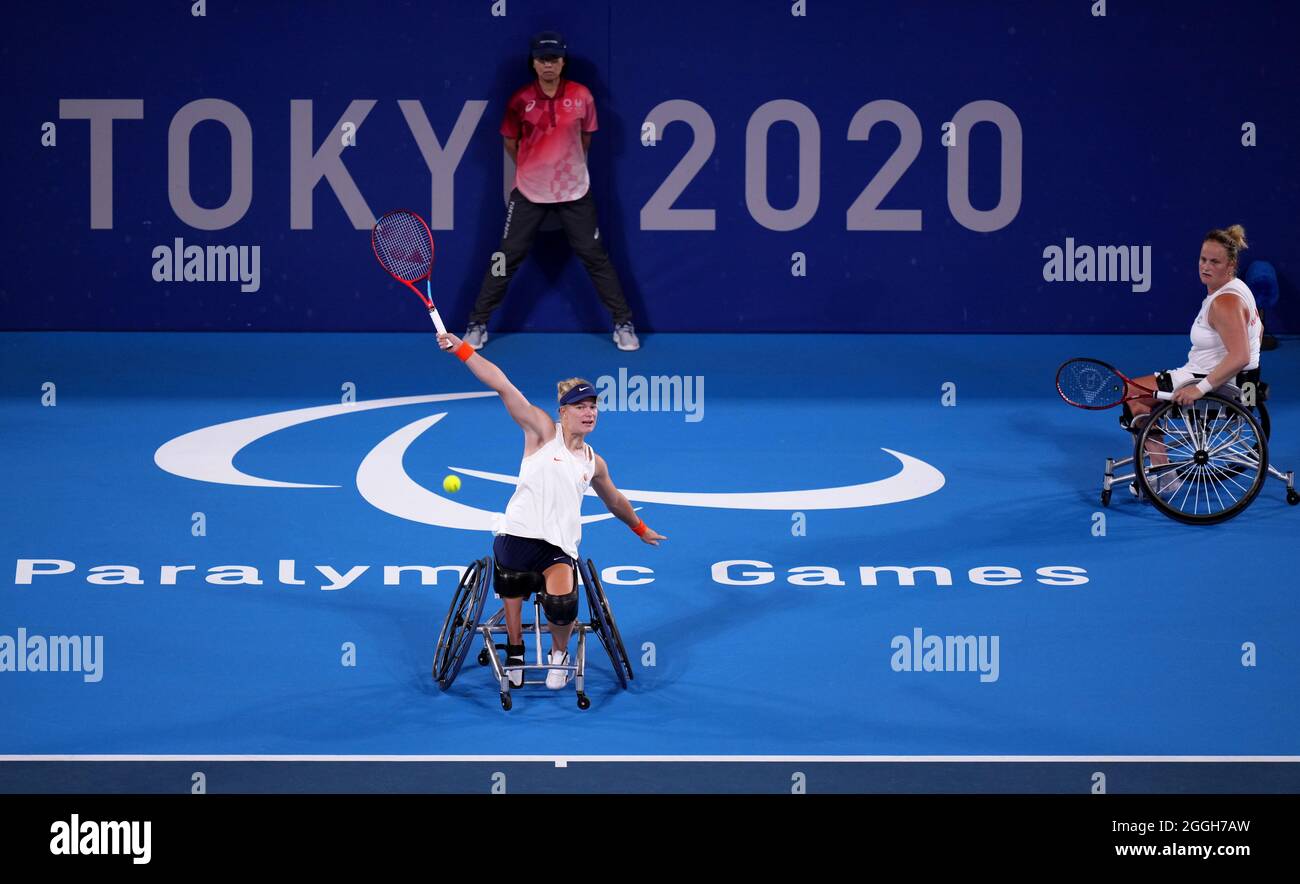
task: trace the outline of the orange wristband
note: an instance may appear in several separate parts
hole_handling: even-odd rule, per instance
[[[631,529],[637,536],[643,536],[648,529],[648,527],[643,520],[640,520],[636,526],[632,526]]]
[[[462,342],[459,348],[455,351],[455,355],[460,359],[465,362],[476,352],[467,342]]]

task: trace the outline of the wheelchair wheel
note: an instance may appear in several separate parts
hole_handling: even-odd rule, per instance
[[[616,676],[622,688],[628,688],[628,680],[634,677],[632,668],[622,639],[595,567],[589,558],[584,565],[580,564],[583,569],[583,582],[585,586],[592,626],[610,658]]]
[[[1210,393],[1186,408],[1168,401],[1156,409],[1136,440],[1135,453],[1138,480],[1143,494],[1165,515],[1187,524],[1214,524],[1234,517],[1254,501],[1268,474],[1267,441],[1262,429],[1251,413],[1235,403]]]
[[[460,580],[438,638],[433,665],[432,674],[440,689],[445,691],[449,689],[457,676],[474,640],[487,593],[491,572],[490,559],[483,559],[474,562],[465,572]]]

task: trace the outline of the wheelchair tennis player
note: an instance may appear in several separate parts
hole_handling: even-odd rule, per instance
[[[524,432],[524,448],[517,486],[505,510],[505,530],[495,538],[493,548],[497,563],[512,571],[541,573],[545,580],[541,606],[550,625],[552,644],[548,662],[557,666],[568,665],[568,644],[578,612],[578,598],[575,591],[578,548],[582,534],[580,515],[582,497],[590,486],[611,513],[629,526],[643,542],[656,546],[666,538],[647,526],[612,482],[606,462],[585,441],[597,423],[598,413],[595,388],[580,377],[558,382],[558,422],[528,401],[499,368],[453,334],[438,334],[439,346],[459,357],[479,380],[498,393],[509,414]],[[499,580],[495,590],[503,598],[507,630],[507,667],[523,665],[522,606],[530,591]],[[564,669],[553,669],[547,672],[546,685],[553,689],[564,688],[567,678]],[[523,669],[508,669],[512,687],[523,683]]]
[[[1135,379],[1135,383],[1174,394],[1173,400],[1186,407],[1218,387],[1232,382],[1241,371],[1258,369],[1263,328],[1253,294],[1245,282],[1236,277],[1239,253],[1247,248],[1244,227],[1234,225],[1224,230],[1211,230],[1203,239],[1199,259],[1199,276],[1207,292],[1190,330],[1191,350],[1183,367]],[[1149,413],[1157,403],[1153,397],[1142,397],[1128,403],[1132,419]]]

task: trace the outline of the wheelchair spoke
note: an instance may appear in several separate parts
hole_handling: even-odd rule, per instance
[[[1210,418],[1210,413],[1208,408],[1202,407],[1194,407],[1194,413],[1198,430],[1197,440],[1198,444],[1198,449],[1203,450],[1209,447],[1209,441],[1211,436],[1214,431],[1213,423]]]
[[[1216,461],[1229,467],[1239,468],[1235,472],[1258,471],[1261,464],[1258,456],[1251,452],[1233,452],[1216,458]]]
[[[1211,494],[1213,490],[1213,485],[1211,477],[1208,470],[1204,465],[1199,465],[1199,480],[1197,490],[1197,501],[1198,507],[1197,512],[1203,512],[1207,514],[1213,511],[1211,507]],[[1202,494],[1204,498],[1204,503],[1203,508],[1200,507]]]
[[[1238,442],[1209,451],[1206,454],[1213,459],[1229,460],[1235,463],[1258,466],[1259,458],[1257,450],[1252,446],[1243,448],[1238,446]]]
[[[1214,470],[1209,473],[1211,478],[1227,492],[1229,482],[1242,494],[1248,493],[1248,487],[1242,485],[1232,474],[1219,470]],[[1234,501],[1239,498],[1234,496]]]
[[[1200,494],[1204,493],[1204,508],[1203,512],[1206,514],[1213,512],[1211,504],[1211,494],[1215,492],[1211,475],[1208,469],[1202,465],[1200,468],[1200,482],[1199,482],[1197,503],[1200,504]],[[1197,512],[1202,512],[1202,510],[1198,508]]]
[[[1185,460],[1180,462],[1152,465],[1145,470],[1150,484],[1156,489],[1157,494],[1174,496],[1184,485],[1187,485],[1192,471],[1195,467],[1194,461]]]
[[[1171,482],[1163,493],[1168,495],[1168,502],[1172,505],[1176,505],[1180,509],[1185,509],[1187,499],[1197,482],[1196,465],[1192,463],[1189,468],[1182,473],[1176,484]],[[1181,491],[1182,503],[1178,504],[1176,500]]]
[[[1210,489],[1214,491],[1215,496],[1218,501],[1219,511],[1223,511],[1227,508],[1220,493],[1220,486],[1222,484],[1211,470],[1209,477],[1211,481]],[[1223,492],[1229,494],[1230,499],[1230,503],[1235,503],[1238,498],[1232,495],[1224,485]]]
[[[1222,499],[1213,470],[1207,466],[1201,466],[1202,480],[1201,484],[1204,493],[1205,513],[1210,513],[1223,510]],[[1220,502],[1217,510],[1212,506],[1212,496]]]
[[[1195,450],[1196,446],[1191,427],[1185,424],[1180,426],[1171,420],[1158,427],[1166,436],[1165,446],[1171,450],[1184,450],[1190,452]]]
[[[1241,439],[1241,434],[1239,430],[1231,433],[1226,440],[1222,438],[1229,433],[1226,429],[1220,428],[1214,432],[1212,436],[1206,440],[1205,450],[1211,455],[1217,451],[1230,446],[1234,444]]]
[[[1211,477],[1217,488],[1221,488],[1230,498],[1233,504],[1250,491],[1249,487],[1241,484],[1235,476],[1216,470],[1211,472]]]
[[[1180,408],[1180,416],[1187,429],[1187,435],[1188,441],[1192,448],[1199,449],[1201,446],[1203,436],[1199,410],[1193,409],[1189,412]]]
[[[1240,478],[1245,478],[1249,484],[1255,482],[1255,475],[1253,474],[1247,477],[1243,471],[1221,466],[1214,466],[1214,472],[1222,481],[1231,482],[1244,493],[1248,490],[1248,485],[1244,486],[1237,480]],[[1258,471],[1256,468],[1255,472],[1257,475]]]

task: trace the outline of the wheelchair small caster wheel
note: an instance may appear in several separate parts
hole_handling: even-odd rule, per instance
[[[486,648],[478,652],[477,661],[480,666],[485,666],[489,664],[489,654]]]
[[[1295,505],[1300,503],[1300,493],[1293,489],[1288,489],[1286,500],[1289,505]]]
[[[1103,489],[1100,496],[1100,502],[1103,507],[1108,507],[1111,499],[1111,489]]]
[[[579,693],[577,696],[577,707],[582,710],[587,710],[591,704],[589,698],[583,693]]]
[[[500,696],[500,700],[503,710],[510,711],[512,707],[512,698],[510,694],[502,692]]]

